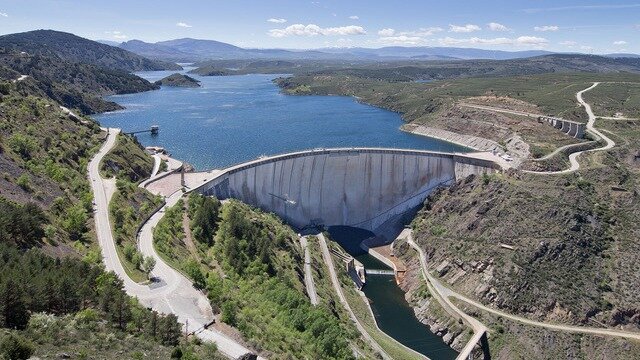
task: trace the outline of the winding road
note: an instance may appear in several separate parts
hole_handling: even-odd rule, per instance
[[[227,336],[213,328],[203,329],[204,325],[212,322],[214,318],[210,304],[206,296],[201,292],[196,290],[188,279],[165,263],[158,255],[153,246],[153,229],[164,215],[166,208],[175,205],[182,196],[182,190],[177,191],[166,199],[166,204],[145,223],[138,235],[139,249],[144,256],[152,256],[156,261],[156,265],[151,275],[157,280],[148,285],[135,283],[126,273],[119,259],[113,236],[108,207],[109,202],[115,191],[115,181],[111,179],[103,179],[100,174],[100,164],[103,158],[115,145],[120,129],[102,129],[108,132],[107,137],[101,148],[89,163],[88,168],[89,177],[95,200],[95,221],[96,233],[101,250],[106,270],[112,271],[123,280],[125,290],[129,295],[137,298],[145,306],[165,314],[173,313],[177,316],[179,321],[187,327],[189,332],[196,331],[196,335],[203,340],[215,342],[220,352],[232,358],[237,358],[251,351]]]
[[[458,318],[462,318],[474,331],[474,338],[467,345],[460,354],[459,359],[463,359],[466,351],[470,352],[481,337],[479,333],[483,331],[487,332],[487,328],[477,320],[464,312],[451,302],[450,298],[455,298],[481,310],[514,321],[527,325],[545,328],[553,330],[576,333],[624,338],[636,340],[640,340],[640,333],[636,332],[631,332],[613,329],[587,327],[548,323],[528,319],[491,308],[456,292],[445,286],[438,280],[429,273],[424,252],[415,242],[412,233],[407,239],[409,245],[418,252],[422,273],[431,291],[450,314]]]
[[[524,170],[524,172],[538,174],[544,174],[548,175],[555,174],[564,174],[576,171],[581,168],[577,158],[583,153],[607,150],[612,148],[615,146],[615,142],[594,127],[596,117],[593,112],[591,107],[583,98],[583,94],[588,91],[591,90],[601,83],[595,81],[591,86],[583,90],[579,91],[576,95],[578,102],[584,107],[589,119],[585,128],[590,132],[606,142],[606,145],[602,147],[576,152],[569,155],[570,166],[568,169],[557,171],[530,171]]]
[[[570,167],[566,169],[558,171],[537,171],[523,170],[523,172],[537,174],[549,175],[570,173],[580,169],[578,158],[582,153],[600,151],[611,149],[615,146],[615,142],[594,127],[595,122],[597,118],[594,114],[591,107],[583,98],[584,93],[591,90],[600,84],[600,82],[594,82],[591,86],[576,93],[576,97],[579,103],[584,107],[588,117],[588,121],[586,125],[586,130],[590,132],[600,139],[605,141],[607,145],[597,148],[574,152],[569,155]],[[461,103],[462,106],[483,110],[506,113],[521,116],[536,117],[541,115],[535,114],[512,110],[480,105]],[[569,148],[584,145],[584,143],[567,145],[557,149],[553,152],[545,157],[533,160],[539,161],[547,159],[560,152]]]

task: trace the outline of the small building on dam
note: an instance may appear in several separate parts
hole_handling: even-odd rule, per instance
[[[227,168],[219,175],[194,190],[221,199],[234,198],[278,215],[295,227],[340,225],[358,227],[375,232],[386,221],[420,205],[432,190],[440,186],[448,185],[471,174],[478,174],[497,171],[501,167],[491,160],[473,155],[457,154],[412,150],[372,148],[342,148],[304,151],[263,158]]]

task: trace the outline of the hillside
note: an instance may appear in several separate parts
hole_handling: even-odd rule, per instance
[[[111,46],[93,41],[68,33],[51,30],[37,30],[21,33],[11,34],[0,36],[0,48],[14,52],[25,52],[30,55],[36,55],[59,58],[72,63],[84,63],[106,68],[126,71],[161,70],[177,70],[181,68],[177,64],[148,59],[120,48]]]
[[[49,98],[71,109],[77,109],[86,114],[121,109],[118,104],[104,100],[102,96],[106,95],[132,93],[153,90],[159,87],[139,77],[120,70],[101,68],[89,64],[69,62],[54,56],[30,55],[7,52],[0,50],[0,79],[10,82],[17,79],[22,75],[28,75],[25,79],[15,83],[16,91],[25,96],[30,95]]]

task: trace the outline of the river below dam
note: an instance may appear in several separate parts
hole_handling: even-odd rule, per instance
[[[192,164],[199,170],[225,167],[262,156],[315,148],[346,147],[383,147],[451,152],[465,152],[469,149],[448,142],[407,133],[399,129],[403,122],[399,114],[357,102],[354,98],[337,96],[285,96],[272,81],[277,75],[251,75],[211,77],[189,75],[202,82],[200,88],[178,88],[164,87],[160,90],[133,94],[111,96],[106,99],[122,104],[127,109],[93,116],[104,126],[121,128],[125,132],[148,130],[153,124],[161,127],[158,136],[147,133],[136,134],[143,146],[163,146],[173,157]],[[451,360],[457,353],[416,319],[411,308],[404,298],[404,294],[390,276],[369,276],[364,291],[371,303],[376,319],[381,329],[405,345],[435,360]],[[357,232],[331,234],[349,252],[371,269],[385,267],[364,252],[348,248],[347,244],[360,244]],[[174,72],[159,71],[137,73],[151,82],[158,80]]]

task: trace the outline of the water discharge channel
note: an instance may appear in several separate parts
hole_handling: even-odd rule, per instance
[[[194,77],[201,81],[202,88],[163,88],[157,91],[135,94],[113,96],[108,99],[125,106],[125,110],[100,115],[95,118],[105,126],[122,128],[125,132],[147,129],[154,125],[160,125],[160,135],[141,134],[137,137],[144,146],[163,146],[175,157],[192,164],[199,170],[225,167],[262,156],[314,148],[347,147],[384,147],[452,152],[464,152],[469,150],[447,142],[406,133],[399,130],[403,122],[398,114],[359,103],[352,98],[332,96],[284,96],[271,81],[276,75],[247,75],[223,77]],[[392,277],[385,275],[370,275],[363,290],[369,299],[379,327],[401,343],[435,360],[453,359],[457,354],[418,320]],[[352,228],[332,228],[331,236],[369,269],[385,269],[385,266],[361,250],[357,244],[372,233]],[[152,72],[139,74],[152,81],[170,74],[170,72]]]
[[[366,283],[362,290],[370,301],[370,305],[380,329],[404,345],[428,357],[432,360],[450,360],[456,358],[458,353],[445,344],[440,337],[432,333],[427,325],[421,323],[415,316],[413,310],[405,298],[405,294],[397,285],[393,276],[367,274]],[[340,244],[342,248],[364,265],[365,269],[379,269],[389,270],[387,266],[360,248],[359,244],[364,240],[372,236],[371,232],[356,228],[340,226],[329,227],[329,232],[333,240]]]

